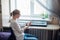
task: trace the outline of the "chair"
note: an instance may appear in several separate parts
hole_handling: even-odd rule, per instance
[[[24,40],[38,40],[37,37],[34,36],[34,35],[26,33],[24,33]],[[16,40],[15,34],[14,33],[12,29],[13,28],[10,29],[12,34],[11,35],[9,39],[10,40]]]
[[[16,40],[15,34],[14,33],[11,27],[10,30],[11,34],[8,40]]]
[[[11,34],[10,32],[0,32],[0,40],[8,40],[8,39]]]

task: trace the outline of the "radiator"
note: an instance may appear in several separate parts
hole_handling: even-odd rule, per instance
[[[29,29],[29,33],[36,36],[38,39],[39,40],[48,40],[48,31],[44,30],[34,29]]]

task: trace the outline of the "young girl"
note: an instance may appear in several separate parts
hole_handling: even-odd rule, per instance
[[[15,10],[9,15],[13,18],[10,20],[10,26],[13,30],[14,34],[15,32],[16,40],[23,40],[24,38],[24,30],[28,28],[29,25],[24,27],[25,28],[21,28],[19,24],[17,23],[16,18],[17,20],[20,16],[20,11],[16,9],[17,10]]]

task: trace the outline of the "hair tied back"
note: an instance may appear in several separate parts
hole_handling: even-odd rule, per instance
[[[10,15],[11,17],[13,13],[10,13]]]

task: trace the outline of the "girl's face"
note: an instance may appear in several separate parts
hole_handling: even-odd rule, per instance
[[[20,17],[20,14],[17,14],[15,15],[17,19],[18,18]]]

